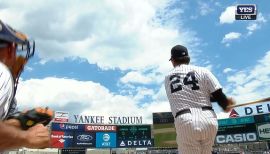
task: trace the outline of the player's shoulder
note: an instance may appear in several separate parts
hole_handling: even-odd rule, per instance
[[[186,65],[186,67],[187,67],[191,70],[202,72],[208,72],[209,70],[207,68],[199,66],[193,65]]]
[[[7,66],[1,62],[0,63],[0,76],[1,78],[11,76],[11,74]]]
[[[7,82],[11,82],[12,78],[11,72],[10,71],[6,65],[1,62],[0,63],[0,85],[6,84]]]

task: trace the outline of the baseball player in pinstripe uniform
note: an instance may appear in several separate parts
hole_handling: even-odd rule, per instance
[[[215,112],[213,111],[211,101],[216,101],[226,113],[230,111],[229,105],[236,104],[231,98],[227,98],[225,94],[222,92],[222,88],[220,84],[213,74],[205,68],[189,65],[190,59],[187,48],[180,45],[176,45],[171,50],[171,61],[174,68],[165,78],[165,87],[167,95],[173,115],[175,118],[175,124],[177,136],[178,151],[182,154],[209,154],[211,153],[218,127],[217,118]]]
[[[26,36],[22,33],[16,31],[9,26],[5,24],[0,20],[0,151],[9,149],[14,148],[26,147],[31,148],[44,148],[49,146],[49,133],[48,128],[40,124],[34,126],[27,130],[22,130],[20,126],[20,122],[16,119],[6,120],[8,113],[12,107],[12,103],[14,100],[17,82],[24,65],[27,61],[34,53],[34,48],[31,48],[30,43]],[[15,56],[19,52],[25,53],[25,56]]]

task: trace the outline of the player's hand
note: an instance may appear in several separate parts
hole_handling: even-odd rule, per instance
[[[7,120],[16,119],[20,122],[21,129],[26,130],[33,126],[37,124],[43,124],[44,126],[48,124],[52,120],[54,113],[54,111],[53,110],[48,108],[48,107],[45,108],[39,107],[28,110],[22,112],[19,112],[7,118],[9,119]]]
[[[234,99],[232,98],[227,98],[228,103],[226,109],[223,111],[227,113],[231,111],[233,107],[233,105],[237,104],[236,103]]]
[[[25,130],[26,136],[26,147],[29,148],[48,148],[50,145],[50,134],[48,128],[42,124],[37,124],[30,128],[26,131]]]

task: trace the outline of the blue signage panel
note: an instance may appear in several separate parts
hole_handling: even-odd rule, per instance
[[[54,131],[85,131],[85,125],[83,124],[78,124],[62,123],[52,123],[51,126],[51,130]]]
[[[268,112],[267,114],[263,114],[257,115],[254,116],[255,122],[258,123],[270,122],[270,115]]]
[[[233,125],[248,124],[254,123],[255,121],[253,116],[247,116],[247,117],[231,118],[226,119],[222,119],[218,120],[218,125],[220,126]]]
[[[115,148],[116,146],[116,133],[108,132],[97,132],[96,135],[96,147],[99,148]]]
[[[95,133],[85,132],[75,132],[74,137],[74,147],[95,147],[96,145],[96,135]]]
[[[240,125],[232,125],[222,126],[218,126],[218,131],[217,133],[218,135],[223,134],[232,134],[243,133],[256,132],[256,125],[254,124],[242,124]]]
[[[154,145],[154,140],[152,139],[147,139],[143,140],[118,140],[117,143],[117,147],[122,148],[138,147],[153,147]]]

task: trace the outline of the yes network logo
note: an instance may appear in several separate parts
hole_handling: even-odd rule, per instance
[[[256,20],[257,16],[257,9],[255,4],[240,4],[236,6],[235,15],[235,19],[238,20]]]

